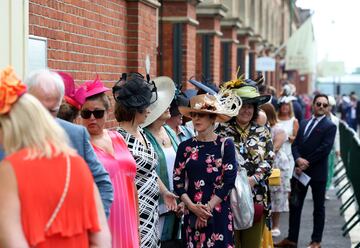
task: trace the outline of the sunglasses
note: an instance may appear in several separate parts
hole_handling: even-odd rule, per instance
[[[92,115],[97,119],[103,118],[105,113],[105,110],[96,110],[92,111],[88,110],[82,110],[80,113],[81,117],[84,119],[89,119],[91,116]]]
[[[190,115],[191,118],[195,118],[197,116],[200,118],[202,118],[208,115],[209,114],[203,113],[201,113],[191,112]]]
[[[329,105],[326,103],[317,102],[316,105],[318,107],[324,106],[322,107],[327,108]]]

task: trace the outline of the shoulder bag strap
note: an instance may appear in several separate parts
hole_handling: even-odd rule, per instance
[[[70,180],[71,173],[71,169],[70,156],[68,155],[66,155],[66,176],[65,183],[64,187],[63,192],[57,205],[50,218],[47,223],[45,227],[45,232],[47,232],[51,226],[57,215],[62,206],[66,196],[68,192]]]

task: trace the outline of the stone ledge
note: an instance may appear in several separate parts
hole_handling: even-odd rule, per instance
[[[241,27],[240,30],[237,31],[237,34],[240,35],[244,35],[253,36],[254,34],[254,30],[250,27]]]
[[[157,9],[158,8],[161,6],[160,2],[157,0],[125,0],[128,2],[139,2],[144,3],[144,4]]]
[[[225,5],[221,4],[216,4],[200,3],[196,8],[196,14],[199,15],[218,15],[222,17],[225,17],[226,13],[228,10],[228,9]]]
[[[238,18],[226,18],[221,20],[221,26],[226,27],[233,27],[233,26],[240,29],[242,26],[241,20]]]
[[[200,22],[190,17],[182,17],[174,16],[170,16],[168,17],[161,17],[160,20],[164,22],[182,23],[186,23],[194,26],[198,26]]]
[[[249,45],[239,44],[237,47],[241,49],[246,49],[250,50],[250,46]]]
[[[231,43],[240,44],[239,40],[230,38],[221,38],[221,42],[227,42]]]
[[[197,30],[196,33],[199,34],[208,34],[215,35],[221,37],[223,36],[223,33],[219,31],[208,29],[209,30],[205,29],[204,29],[202,30]]]

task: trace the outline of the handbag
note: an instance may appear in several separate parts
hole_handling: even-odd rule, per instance
[[[281,184],[281,173],[280,169],[276,168],[274,168],[273,167],[272,172],[269,178],[269,185],[272,186],[280,186]]]
[[[185,247],[184,240],[179,237],[183,234],[181,232],[182,227],[181,218],[175,217],[175,222],[174,227],[175,227],[172,234],[172,238],[171,240],[161,241],[161,248],[180,248]],[[180,235],[178,234],[181,233]]]
[[[238,168],[237,175],[235,181],[235,187],[231,190],[230,195],[230,206],[233,213],[233,217],[234,217],[233,221],[235,230],[242,230],[250,228],[253,224],[254,216],[254,205],[251,187],[250,186],[248,180],[246,169],[240,166]],[[222,144],[221,149],[221,154],[223,158],[224,152],[224,147],[225,139]]]

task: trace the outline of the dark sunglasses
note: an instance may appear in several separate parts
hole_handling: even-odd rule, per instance
[[[92,111],[88,110],[82,110],[80,113],[80,114],[83,119],[89,119],[93,114],[96,119],[98,119],[103,118],[105,113],[105,110],[96,110]]]
[[[209,114],[204,113],[200,113],[192,112],[190,114],[191,118],[195,118],[197,116],[200,118],[202,118],[208,115]]]
[[[326,103],[317,102],[316,105],[318,107],[324,106],[322,107],[327,108],[329,105]]]

